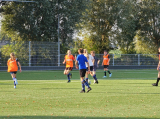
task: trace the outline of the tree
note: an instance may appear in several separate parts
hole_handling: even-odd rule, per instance
[[[120,11],[117,13],[119,14],[118,16],[115,30],[113,32],[112,42],[119,47],[122,52],[122,53],[126,54],[130,54],[135,53],[135,49],[134,38],[138,29],[139,24],[138,23],[139,17],[138,19],[138,14],[139,10],[137,5],[137,1],[133,0],[129,0],[127,1],[123,1],[123,3],[120,7]]]
[[[146,53],[146,51],[153,54],[157,53],[157,50],[160,45],[160,34],[159,30],[160,26],[160,9],[159,4],[160,6],[160,0],[144,0],[140,2],[139,7],[140,7],[139,18],[140,18],[139,23],[140,26],[137,39],[138,42],[143,43],[143,45],[141,45],[137,43],[137,47],[138,47],[142,49],[140,53]]]
[[[59,31],[60,29],[60,34],[61,46],[65,46],[72,41],[73,34],[75,29],[76,29],[76,25],[80,20],[82,12],[85,8],[85,0],[72,0],[68,1],[64,0],[35,0],[36,2],[31,3],[13,2],[6,2],[8,3],[3,6],[3,16],[4,18],[2,22],[2,30],[9,36],[14,40],[17,40],[17,37],[22,37],[20,38],[24,41],[53,41],[57,42],[58,40],[58,32],[57,34],[58,26],[58,16],[60,23],[59,21],[60,26]]]
[[[110,42],[109,38],[110,34],[110,32],[112,29],[117,19],[118,15],[119,7],[121,4],[122,0],[111,0],[113,1],[107,0],[90,0],[90,3],[88,4],[88,8],[83,15],[84,20],[83,21],[81,24],[82,27],[83,25],[83,30],[89,31],[85,34],[82,30],[81,33],[85,35],[83,36],[87,38],[82,42],[87,46],[87,45],[92,47],[90,48],[97,51],[97,53],[101,53],[105,50],[109,50],[110,48],[109,46]]]

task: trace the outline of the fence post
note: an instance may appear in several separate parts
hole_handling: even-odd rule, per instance
[[[31,65],[31,41],[29,41],[29,68]]]
[[[113,55],[113,67],[114,65],[114,53]]]
[[[138,54],[138,66],[140,66],[140,54]]]

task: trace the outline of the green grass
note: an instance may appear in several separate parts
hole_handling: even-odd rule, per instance
[[[157,74],[157,70],[110,70],[113,74],[111,78],[102,79],[103,71],[98,70],[97,74],[97,78],[98,76],[100,84],[93,84],[93,80],[90,76],[89,78],[92,82],[92,92],[82,94],[78,92],[81,90],[81,84],[79,78],[79,71],[73,71],[72,83],[67,83],[66,75],[63,75],[63,71],[34,71],[18,73],[17,76],[18,82],[17,89],[13,89],[13,82],[9,73],[5,72],[0,72],[0,119],[86,119],[126,119],[151,119],[160,118],[160,87],[154,87],[150,85],[156,82]]]

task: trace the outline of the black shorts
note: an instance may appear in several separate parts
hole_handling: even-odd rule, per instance
[[[105,66],[103,67],[108,69],[109,65],[103,65]]]
[[[86,71],[86,69],[80,69],[79,72],[80,73],[80,77],[85,77]]]
[[[18,72],[16,71],[12,71],[14,72],[10,72],[10,74],[16,74]]]
[[[93,66],[90,66],[90,71],[93,71]],[[88,70],[88,66],[86,70],[87,72]]]
[[[73,67],[66,67],[65,70],[69,70],[72,71]]]

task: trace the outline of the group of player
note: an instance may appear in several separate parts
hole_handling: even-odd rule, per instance
[[[74,57],[71,53],[70,49],[69,51],[68,49],[67,54],[64,59],[63,64],[67,63],[66,64],[66,67],[64,71],[64,74],[67,75],[68,79],[67,83],[71,82],[72,73],[71,75],[70,71],[72,71],[73,67],[73,61],[75,61],[75,65],[78,70],[79,68],[81,82],[82,84],[82,90],[79,92],[84,93],[85,91],[85,87],[86,85],[88,89],[87,91],[88,93],[91,89],[91,87],[89,85],[88,74],[89,74],[93,77],[94,81],[94,83],[98,84],[98,80],[96,76],[96,70],[100,62],[100,60],[95,56],[95,52],[93,51],[92,50],[90,55],[86,49],[84,49],[80,48],[78,51],[79,55]],[[110,58],[108,53],[106,52],[108,51],[104,51],[103,61],[102,62],[102,66],[104,66],[104,79],[106,76],[106,71],[108,71],[109,75],[110,78],[112,75],[112,74],[108,69]],[[84,78],[85,76],[85,80]]]
[[[95,55],[95,52],[93,51],[91,51],[91,55],[89,54],[88,53],[86,49],[84,49],[80,48],[78,51],[79,55],[74,57],[71,53],[71,51],[69,50],[67,51],[67,55],[66,55],[64,60],[63,63],[64,65],[66,62],[66,67],[64,71],[64,74],[67,75],[68,79],[67,83],[71,82],[71,80],[72,74],[70,72],[73,68],[73,61],[75,61],[75,65],[77,69],[79,68],[81,82],[82,84],[82,89],[81,93],[85,92],[85,85],[86,85],[88,89],[87,93],[88,92],[92,89],[91,88],[88,83],[88,74],[90,74],[94,79],[94,83],[98,84],[98,80],[96,76],[96,70],[100,61]],[[14,53],[12,53],[11,52],[10,57],[7,62],[8,69],[8,73],[9,71],[14,82],[14,87],[15,89],[17,84],[18,84],[16,76],[18,69],[18,65],[19,67],[20,72],[22,71],[21,69],[21,65],[19,61],[16,57]],[[110,78],[112,75],[112,74],[108,69],[109,64],[110,60],[110,57],[107,51],[105,49],[103,57],[102,66],[104,66],[104,79],[106,76],[106,71],[108,71]],[[160,79],[160,47],[158,50],[159,62],[157,67],[158,73],[158,77],[156,83],[153,83],[152,85],[157,87]],[[85,76],[85,81],[84,79]]]
[[[68,49],[67,54],[64,59],[63,64],[67,63],[66,64],[66,67],[64,71],[64,74],[67,75],[68,80],[67,83],[71,82],[72,73],[71,75],[70,71],[71,72],[73,68],[73,61],[75,61],[75,65],[78,70],[79,67],[80,73],[80,77],[82,84],[82,91],[80,92],[85,92],[85,84],[88,88],[88,92],[87,90],[88,93],[91,89],[88,83],[88,74],[89,74],[93,77],[94,81],[94,83],[98,84],[99,83],[97,78],[96,75],[96,70],[100,62],[100,60],[95,56],[95,52],[93,51],[92,50],[90,55],[86,49],[84,49],[80,48],[78,51],[79,55],[74,57],[71,53],[70,49],[69,51]],[[18,84],[16,76],[18,69],[18,65],[19,67],[20,72],[22,71],[21,69],[21,65],[19,61],[16,57],[14,53],[11,53],[7,63],[8,69],[8,73],[9,71],[14,82],[14,87],[15,89],[17,84]],[[106,76],[106,71],[108,71],[110,78],[112,75],[112,74],[108,69],[110,58],[109,53],[108,55],[107,51],[104,51],[103,61],[102,62],[102,66],[104,66],[104,79]],[[85,76],[85,81],[84,79]]]

